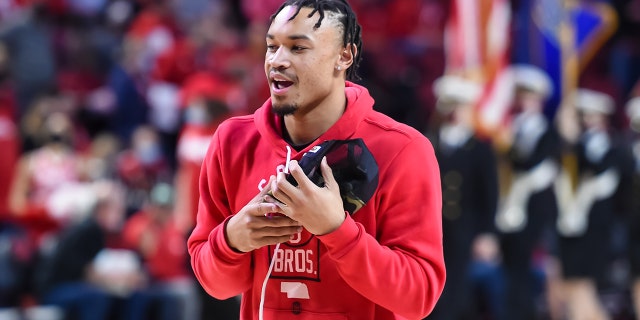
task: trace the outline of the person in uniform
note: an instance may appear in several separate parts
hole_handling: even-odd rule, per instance
[[[577,90],[573,102],[579,116],[581,130],[577,140],[573,144],[572,149],[577,161],[576,182],[574,186],[565,171],[557,182],[559,212],[557,227],[559,234],[559,245],[569,319],[609,319],[610,317],[599,299],[597,286],[599,282],[605,280],[605,275],[612,254],[611,246],[613,221],[620,209],[618,201],[617,192],[622,189],[621,181],[624,174],[625,156],[625,149],[613,133],[609,123],[609,117],[614,111],[614,103],[611,97],[601,92],[582,88]]]
[[[434,92],[437,98],[437,115],[441,123],[435,127],[435,131],[427,134],[433,142],[441,172],[443,203],[442,213],[444,258],[448,274],[455,275],[448,278],[441,298],[429,319],[467,319],[472,311],[471,284],[468,274],[473,247],[481,247],[490,252],[497,248],[497,242],[492,234],[492,228],[497,202],[498,189],[495,154],[490,142],[479,138],[474,132],[473,106],[480,96],[482,88],[477,84],[458,76],[445,75],[434,82]]]
[[[543,245],[544,231],[551,225],[557,213],[556,201],[553,189],[553,182],[559,169],[560,139],[553,125],[544,114],[544,105],[552,90],[550,78],[543,70],[531,65],[514,65],[510,67],[514,81],[514,94],[510,130],[501,138],[506,140],[504,158],[505,186],[496,217],[496,226],[500,233],[502,260],[505,276],[505,319],[518,319],[523,320],[536,319],[534,275],[532,271],[534,251]]]
[[[629,144],[632,160],[632,173],[631,177],[632,181],[632,192],[628,194],[632,206],[628,214],[628,249],[628,254],[632,283],[631,291],[633,303],[633,307],[636,315],[640,315],[640,200],[637,196],[640,192],[640,96],[636,96],[628,101],[626,107],[626,112],[630,122],[630,127]]]

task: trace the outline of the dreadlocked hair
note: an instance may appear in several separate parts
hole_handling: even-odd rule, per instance
[[[299,13],[302,8],[310,8],[314,10],[306,17],[311,18],[317,11],[319,18],[314,26],[314,30],[320,27],[325,16],[325,12],[330,12],[338,14],[338,19],[341,25],[343,33],[343,45],[345,48],[348,44],[352,44],[357,50],[354,55],[353,48],[351,48],[353,59],[353,63],[346,71],[347,80],[354,81],[362,80],[356,72],[362,59],[362,48],[361,27],[357,20],[356,14],[346,0],[286,0],[280,7],[270,18],[270,24],[275,18],[285,7],[290,6],[296,7],[296,11],[289,19],[289,21],[293,20]]]

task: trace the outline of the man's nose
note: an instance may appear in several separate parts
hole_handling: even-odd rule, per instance
[[[287,50],[283,47],[279,47],[268,59],[268,63],[272,68],[277,69],[288,68],[290,65],[290,61],[289,56]]]

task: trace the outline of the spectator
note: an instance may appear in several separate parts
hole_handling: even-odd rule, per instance
[[[97,135],[92,141],[88,151],[83,155],[84,159],[84,170],[86,173],[88,181],[99,181],[105,179],[117,179],[117,170],[116,166],[118,153],[120,152],[120,143],[116,136],[108,132],[104,132]]]
[[[98,265],[99,255],[107,246],[107,235],[117,231],[121,225],[124,212],[122,206],[121,192],[114,185],[105,184],[93,190],[98,195],[99,199],[91,216],[79,224],[70,227],[63,232],[54,248],[47,252],[38,268],[36,283],[39,302],[45,305],[53,305],[62,308],[68,317],[74,316],[80,320],[94,319],[98,320],[107,319],[112,315],[114,302],[111,292],[137,286],[141,279],[137,274],[111,276]]]
[[[219,124],[231,115],[226,102],[227,88],[222,80],[207,74],[198,74],[193,76],[186,82],[181,94],[182,98],[183,113],[185,122],[177,145],[179,166],[176,175],[176,218],[179,226],[186,234],[191,231],[195,223],[199,196],[198,187],[198,179],[202,162],[204,158],[214,132]]]
[[[21,148],[21,137],[17,123],[16,106],[13,97],[13,91],[8,80],[4,67],[2,55],[5,48],[0,44],[0,148],[3,152],[0,153],[0,181],[4,181],[0,186],[0,221],[6,220],[9,216],[9,195],[12,179],[20,156]]]
[[[185,122],[181,132],[177,147],[178,166],[175,176],[176,199],[174,216],[176,220],[176,225],[186,236],[190,233],[195,225],[199,196],[199,177],[202,163],[214,132],[219,124],[231,114],[227,104],[228,86],[220,79],[204,72],[190,77],[182,88],[181,97]],[[198,282],[199,296],[202,306],[202,315],[204,319],[216,316],[232,318],[238,318],[239,302],[234,298],[221,301],[209,296]]]
[[[153,306],[157,306],[155,319],[168,320],[176,319],[187,320],[199,319],[199,301],[194,280],[190,273],[184,235],[177,227],[175,223],[173,205],[173,188],[165,183],[158,183],[152,189],[148,200],[143,209],[129,218],[124,227],[123,234],[126,244],[141,254],[150,278],[146,287],[141,289],[133,295],[130,302],[131,308],[129,316],[131,320],[140,319],[147,319]]]
[[[144,201],[155,183],[159,181],[165,181],[170,178],[171,172],[161,146],[159,137],[155,129],[150,126],[144,125],[135,129],[132,138],[130,146],[119,154],[117,158],[117,164],[118,176],[127,189],[127,216],[141,209]]]
[[[54,87],[55,81],[56,68],[49,13],[44,3],[35,3],[25,8],[25,14],[19,16],[23,19],[15,19],[12,24],[4,26],[0,34],[0,42],[6,44],[9,60],[10,73],[15,82],[19,118],[25,114],[35,98],[42,92]]]
[[[66,209],[68,205],[76,204],[82,206],[82,198],[74,197],[62,206],[57,206],[53,200],[56,196],[62,196],[65,191],[62,187],[75,184],[83,180],[82,163],[81,159],[72,146],[73,134],[69,117],[59,111],[46,117],[44,121],[43,130],[40,135],[44,142],[43,146],[23,155],[20,160],[11,188],[9,202],[11,212],[20,220],[31,228],[36,241],[47,232],[55,231],[69,220],[75,218]]]

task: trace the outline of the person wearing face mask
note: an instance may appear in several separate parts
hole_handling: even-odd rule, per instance
[[[499,233],[505,279],[505,319],[535,319],[538,311],[535,306],[536,299],[534,286],[533,259],[533,252],[543,245],[544,230],[551,228],[557,212],[556,200],[553,188],[553,182],[559,167],[560,159],[560,138],[554,127],[544,114],[544,105],[552,90],[551,81],[544,71],[532,65],[521,64],[510,66],[514,83],[514,95],[510,125],[502,140],[507,142],[504,146],[504,187],[495,221]]]
[[[231,116],[231,112],[227,103],[229,92],[229,86],[220,79],[209,73],[197,73],[187,79],[180,93],[180,100],[183,108],[184,124],[180,133],[177,145],[177,156],[178,164],[175,176],[175,208],[173,217],[177,228],[186,236],[191,232],[195,224],[198,207],[199,194],[198,183],[201,167],[214,133],[220,123]],[[219,317],[227,319],[238,318],[239,300],[233,299],[219,300],[209,296],[198,282],[198,288],[202,317],[207,318]]]
[[[469,319],[473,313],[472,285],[468,273],[472,257],[487,263],[494,263],[497,256],[497,241],[493,232],[493,224],[498,198],[497,167],[495,154],[490,142],[477,136],[475,132],[473,107],[481,95],[481,86],[471,81],[458,76],[446,75],[436,80],[434,84],[434,92],[438,100],[436,108],[441,121],[436,131],[429,135],[435,149],[437,158],[440,165],[443,195],[442,219],[443,223],[443,245],[445,262],[447,273],[457,275],[448,279],[442,295],[433,312],[427,319]]]
[[[181,92],[181,103],[183,107],[184,123],[178,140],[177,149],[178,166],[175,179],[176,193],[176,213],[177,225],[186,235],[194,227],[197,210],[197,204],[199,196],[198,189],[198,181],[201,165],[214,132],[220,123],[229,117],[231,113],[226,101],[228,89],[224,82],[209,73],[200,73],[192,76],[186,81]]]
[[[127,209],[128,215],[141,209],[147,194],[149,193],[153,185],[158,181],[167,181],[170,177],[170,169],[165,155],[160,144],[160,139],[156,130],[152,126],[143,125],[134,130],[129,148],[122,151],[117,158],[117,168],[118,176],[128,190],[127,195]]]
[[[14,216],[28,225],[34,227],[33,231],[37,238],[46,233],[57,229],[60,225],[65,223],[63,214],[55,215],[56,208],[51,206],[52,196],[64,186],[79,182],[84,177],[81,160],[71,144],[73,131],[68,115],[60,112],[54,112],[46,117],[40,133],[44,141],[43,145],[23,155],[20,160],[11,184],[9,196],[9,208]]]
[[[557,187],[559,210],[557,225],[565,293],[568,309],[568,319],[607,319],[611,318],[598,296],[598,286],[606,283],[606,273],[612,254],[612,227],[618,213],[625,211],[624,203],[618,196],[627,188],[625,176],[629,176],[625,169],[627,153],[618,136],[614,134],[609,122],[609,117],[613,114],[615,105],[613,99],[602,92],[581,88],[576,91],[573,102],[578,113],[581,131],[573,146],[573,152],[577,160],[577,181],[573,187],[565,171],[559,178]]]

